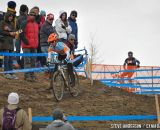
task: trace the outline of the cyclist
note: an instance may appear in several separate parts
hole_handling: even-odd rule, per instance
[[[52,52],[56,52],[58,55],[58,60],[60,61],[64,61],[65,63],[66,65],[67,63],[68,74],[70,75],[71,79],[71,85],[72,87],[75,86],[75,76],[73,72],[73,66],[71,62],[70,61],[70,51],[69,47],[66,47],[68,46],[64,43],[60,41],[58,41],[58,37],[57,34],[53,33],[51,34],[50,34],[48,38],[48,42],[50,45],[48,51],[48,62],[51,62],[51,54]],[[57,67],[56,66],[54,71],[56,71]]]
[[[128,54],[128,58],[126,58],[124,63],[123,66],[124,70],[130,70],[128,72],[124,72],[118,75],[114,75],[113,78],[116,78],[114,77],[119,78],[125,78],[123,77],[131,78],[133,76],[134,72],[130,71],[140,67],[140,61],[138,60],[134,57],[133,56],[133,52],[129,51]],[[130,83],[132,83],[132,80],[129,80]],[[124,83],[124,81],[119,82],[122,83]]]
[[[137,60],[134,56],[133,58],[133,53],[134,52],[130,51],[128,53],[128,58],[126,58],[126,59],[123,66],[124,70],[133,70],[140,67],[140,63],[139,60]],[[120,78],[125,78],[123,77],[131,78],[133,76],[134,72],[122,72],[124,73],[120,74]],[[129,80],[130,84],[132,81],[133,80]]]

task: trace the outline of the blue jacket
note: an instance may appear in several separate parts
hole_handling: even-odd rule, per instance
[[[77,43],[78,41],[78,27],[76,21],[77,20],[70,19],[72,18],[68,17],[69,24],[71,27],[72,28],[72,32],[71,33],[75,35],[76,41]]]

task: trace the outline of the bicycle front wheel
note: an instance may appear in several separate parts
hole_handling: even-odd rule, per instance
[[[74,97],[78,96],[79,92],[79,78],[77,73],[76,70],[73,70],[73,71],[75,78],[75,85],[73,86],[69,85],[71,84],[68,85],[70,94],[72,94],[70,95]],[[69,80],[71,80],[71,78],[69,75]]]
[[[64,79],[61,72],[59,71],[54,72],[51,76],[51,80],[50,85],[52,89],[53,93],[54,96],[57,101],[60,101],[63,97],[64,92],[64,88],[65,82],[64,84]]]

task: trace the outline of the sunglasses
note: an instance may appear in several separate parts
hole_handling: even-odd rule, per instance
[[[72,16],[77,17],[77,16],[73,14]]]
[[[48,20],[53,21],[55,19],[50,19]]]
[[[75,41],[75,39],[70,39],[71,41]]]

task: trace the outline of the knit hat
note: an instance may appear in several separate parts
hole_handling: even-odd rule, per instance
[[[20,11],[23,12],[29,11],[28,10],[28,9],[27,5],[22,4],[20,7]]]
[[[16,2],[12,1],[9,1],[8,4],[8,8],[15,9],[16,7]]]
[[[75,35],[73,34],[69,34],[68,39],[68,40],[73,39],[75,39]]]
[[[40,15],[45,16],[46,16],[46,11],[42,10],[40,11]]]
[[[72,10],[70,16],[72,15],[76,15],[74,16],[77,17],[77,11],[73,10],[73,12]]]
[[[58,119],[62,120],[63,118],[63,112],[59,109],[58,108],[53,111],[53,116],[54,120],[58,120]]]
[[[9,94],[8,97],[8,103],[11,104],[18,104],[19,102],[19,97],[17,93],[13,92]]]

